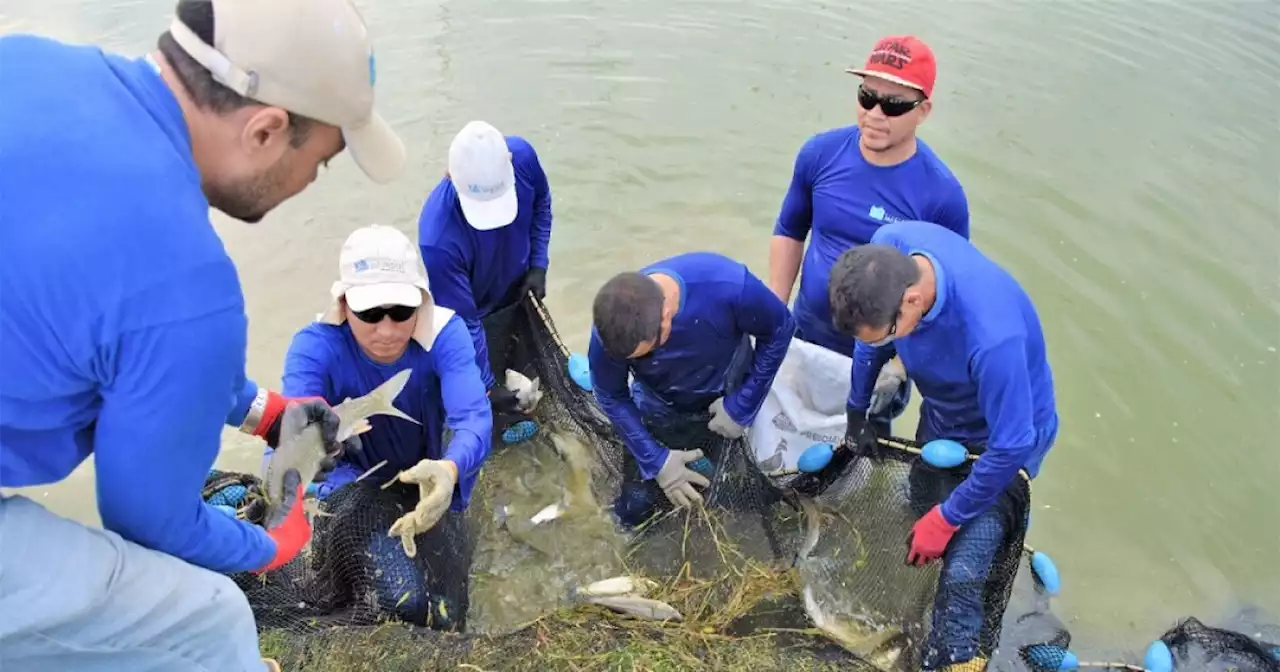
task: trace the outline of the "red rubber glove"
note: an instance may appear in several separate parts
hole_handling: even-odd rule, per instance
[[[959,528],[946,521],[942,514],[940,505],[936,505],[914,524],[907,541],[909,548],[905,564],[921,567],[929,562],[942,556],[953,535]]]
[[[293,505],[282,523],[267,532],[276,545],[276,554],[266,566],[253,572],[259,574],[279,568],[293,560],[310,539],[312,532],[311,526],[303,510],[303,500],[305,493],[305,486],[299,483]]]

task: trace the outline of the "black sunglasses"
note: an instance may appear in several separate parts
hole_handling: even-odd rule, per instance
[[[896,117],[906,114],[917,107],[927,99],[923,98],[915,100],[905,100],[892,96],[883,96],[860,85],[858,89],[858,102],[863,109],[870,111],[878,104],[886,117]]]
[[[418,309],[412,306],[398,305],[386,307],[382,306],[376,307],[362,311],[353,311],[354,315],[361,321],[368,324],[376,324],[382,321],[384,317],[390,317],[394,322],[401,323],[411,319]]]

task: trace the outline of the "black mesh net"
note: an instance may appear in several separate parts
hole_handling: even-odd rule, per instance
[[[432,669],[464,663],[487,669],[902,669],[941,668],[952,660],[989,657],[999,641],[1001,620],[1019,563],[1029,501],[1029,486],[1020,479],[989,516],[970,525],[960,552],[947,558],[957,571],[905,566],[906,536],[919,516],[948,493],[965,473],[924,466],[913,442],[886,439],[883,459],[856,458],[837,465],[826,479],[799,478],[779,489],[760,473],[744,440],[727,440],[707,429],[707,416],[697,414],[650,424],[654,438],[672,448],[703,451],[711,477],[703,509],[673,511],[659,487],[639,479],[634,462],[591,395],[568,376],[568,355],[542,302],[529,298],[485,320],[496,377],[508,367],[538,381],[544,394],[533,416],[539,427],[532,439],[505,446],[500,434],[520,417],[495,419],[494,451],[482,472],[467,513],[456,513],[417,539],[418,557],[409,558],[386,529],[416,503],[417,490],[367,479],[345,487],[318,504],[312,542],[296,560],[267,576],[235,576],[257,616],[265,653],[278,656],[288,669]],[[680,621],[625,618],[561,588],[619,575],[648,578],[655,585],[648,597],[676,608]],[[214,473],[205,492],[208,501],[239,506],[233,495],[257,488],[251,475]],[[598,515],[573,513],[586,500]]]

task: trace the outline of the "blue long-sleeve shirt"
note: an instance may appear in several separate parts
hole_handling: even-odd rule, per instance
[[[741,263],[715,253],[699,252],[678,255],[649,265],[639,272],[647,275],[660,274],[673,278],[680,286],[679,303],[667,341],[642,358],[622,360],[607,353],[593,328],[588,353],[593,390],[597,400],[638,462],[643,478],[654,478],[667,458],[668,450],[656,442],[642,424],[641,412],[628,389],[628,374],[671,408],[685,412],[703,411],[726,391],[726,375],[744,335],[755,336],[754,353],[745,381],[724,399],[724,409],[736,423],[746,426],[753,422],[787,352],[796,324],[786,306]]]
[[[922,396],[921,423],[930,438],[944,438],[987,448],[963,483],[943,502],[942,513],[951,524],[962,525],[986,510],[1024,467],[1033,478],[1057,436],[1058,422],[1053,381],[1039,318],[1032,302],[1017,280],[964,238],[928,222],[903,222],[883,226],[870,242],[892,246],[907,254],[921,254],[932,264],[936,279],[936,301],[915,329],[884,346],[873,348],[858,342],[854,351],[848,407],[855,411],[866,411],[880,366],[896,351]]]
[[[504,372],[492,372],[481,319],[518,299],[516,294],[529,268],[549,268],[548,252],[552,223],[551,194],[547,178],[533,147],[520,136],[506,136],[514,167],[518,210],[515,220],[507,226],[485,231],[476,230],[467,223],[451,180],[444,177],[427,198],[419,218],[419,243],[436,304],[455,310],[465,321],[471,334],[482,379],[487,389],[500,382]]]
[[[261,568],[275,555],[275,544],[260,527],[230,518],[202,502],[201,489],[219,450],[223,423],[239,424],[257,389],[244,375],[247,324],[237,272],[211,224],[185,121],[177,102],[150,61],[107,55],[95,48],[65,45],[38,36],[0,36],[0,222],[0,380],[0,486],[15,487],[59,482],[93,452],[98,506],[103,526],[129,540],[215,571],[234,572]]]
[[[917,140],[917,152],[905,162],[887,167],[868,163],[859,150],[860,131],[856,125],[829,130],[812,136],[801,148],[795,161],[793,176],[774,228],[774,236],[783,236],[803,242],[812,234],[812,239],[805,252],[793,308],[800,338],[844,355],[852,351],[854,338],[840,334],[831,323],[828,284],[830,271],[840,254],[851,247],[867,243],[881,226],[902,220],[922,220],[936,223],[969,238],[969,214],[966,196],[957,178],[923,140]]]
[[[467,507],[478,474],[491,449],[492,415],[478,371],[470,336],[463,320],[445,309],[434,309],[444,323],[428,347],[413,339],[397,363],[383,364],[371,360],[356,341],[348,324],[334,325],[315,322],[297,332],[286,355],[282,394],[292,397],[320,396],[333,407],[347,399],[365,395],[407,367],[412,369],[408,382],[392,404],[421,424],[382,414],[370,418],[371,429],[360,435],[363,450],[345,457],[317,490],[321,499],[384,460],[388,462],[373,477],[382,482],[425,459],[447,459],[458,466],[458,480],[450,507],[459,512]],[[442,445],[445,427],[453,431],[448,446]],[[266,448],[264,460],[274,451]]]

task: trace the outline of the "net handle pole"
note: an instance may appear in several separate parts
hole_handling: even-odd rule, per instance
[[[570,356],[570,352],[563,342],[560,336],[554,326],[544,302],[530,292],[526,296],[531,302],[535,310],[542,319],[552,337],[552,340],[566,358]]]

